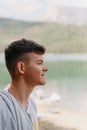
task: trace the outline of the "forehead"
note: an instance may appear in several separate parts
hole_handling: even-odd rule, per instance
[[[30,60],[33,61],[43,60],[43,54],[37,54],[33,52],[32,53],[28,53],[27,56],[29,58],[29,62]]]

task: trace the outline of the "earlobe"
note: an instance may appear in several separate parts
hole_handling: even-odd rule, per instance
[[[17,68],[20,74],[24,74],[25,70],[24,63],[22,62],[18,62],[17,64]]]

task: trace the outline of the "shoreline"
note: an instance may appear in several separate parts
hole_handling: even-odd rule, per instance
[[[63,109],[65,108],[61,109],[58,113],[55,113],[51,112],[49,108],[50,108],[50,104],[45,100],[46,101],[41,101],[38,105],[38,110],[39,118],[38,116],[39,120],[40,130],[54,130],[52,129],[57,130],[87,130],[87,113],[83,114],[78,112],[74,112],[67,109]]]

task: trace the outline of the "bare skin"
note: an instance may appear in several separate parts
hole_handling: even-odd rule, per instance
[[[12,82],[8,90],[21,104],[24,109],[27,110],[28,106],[28,99],[33,89],[36,85],[43,85],[47,82],[46,81],[45,75],[48,69],[47,68],[44,63],[43,55],[34,53],[28,53],[27,55],[29,58],[29,62],[30,63],[26,64],[22,61],[18,62],[16,68],[16,78],[14,78],[13,77]]]

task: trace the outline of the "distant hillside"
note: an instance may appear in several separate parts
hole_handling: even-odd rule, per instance
[[[19,21],[11,19],[0,18],[0,52],[4,52],[3,51],[6,45],[10,43],[12,41],[21,38],[26,38],[35,40],[40,43],[45,45],[47,48],[47,52],[64,53],[76,53],[78,52],[85,53],[83,52],[87,53],[87,25],[78,26],[74,25],[67,25],[55,23],[51,23],[35,22],[31,22]]]

